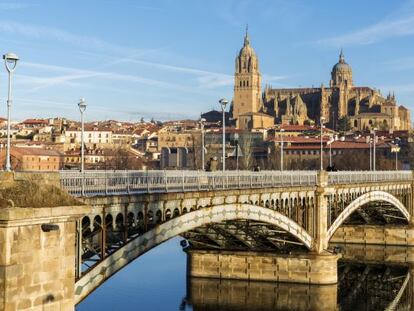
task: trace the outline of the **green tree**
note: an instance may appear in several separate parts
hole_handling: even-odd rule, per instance
[[[350,130],[351,128],[351,123],[349,117],[345,116],[340,118],[339,117],[338,124],[338,131],[342,132],[346,132]]]

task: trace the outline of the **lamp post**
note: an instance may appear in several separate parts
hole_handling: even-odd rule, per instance
[[[372,143],[373,141],[371,137],[369,137],[369,170],[372,171]]]
[[[200,119],[201,135],[202,151],[201,151],[202,169],[202,171],[205,171],[205,145],[204,128],[204,122],[207,120],[203,118]]]
[[[12,103],[12,88],[11,81],[12,75],[16,67],[19,58],[16,54],[12,53],[8,53],[3,55],[4,62],[9,75],[8,84],[8,89],[7,112],[7,142],[6,159],[6,163],[5,170],[9,172],[11,171],[11,162],[10,155],[11,151],[10,124],[11,120],[10,119],[10,111]]]
[[[283,147],[283,143],[284,145],[283,139],[283,135],[284,129],[281,128],[280,130],[281,144],[281,148],[280,163],[280,170],[283,171],[283,152],[284,154]]]
[[[84,98],[81,98],[79,103],[78,104],[79,110],[81,114],[81,167],[80,171],[83,172],[84,172],[84,113],[86,109],[87,106]]]
[[[376,171],[376,128],[374,128],[372,129],[373,137],[373,165],[372,163],[373,167],[372,170],[375,171]]]
[[[320,169],[322,172],[323,168],[323,122],[325,119],[326,118],[322,117],[320,119]]]
[[[236,150],[235,148],[236,154],[236,171],[240,170],[239,169],[239,137],[238,133],[235,133],[234,135]]]
[[[329,146],[329,165],[332,170],[332,144],[335,140],[332,136],[328,142]]]
[[[222,128],[223,133],[222,142],[222,167],[223,173],[225,170],[225,110],[227,103],[228,105],[228,100],[224,98],[223,98],[219,100],[222,110],[222,120],[223,130]]]
[[[398,170],[398,154],[400,151],[400,146],[399,148],[398,144],[396,144],[392,147],[391,148],[391,152],[394,153],[395,153],[395,170]]]

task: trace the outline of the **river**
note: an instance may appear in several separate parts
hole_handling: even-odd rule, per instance
[[[77,306],[76,311],[117,311],[121,310],[154,311],[184,311],[188,310],[201,311],[256,311],[285,310],[332,311],[336,310],[347,311],[380,311],[389,308],[399,297],[397,310],[411,310],[411,292],[401,290],[405,283],[411,282],[408,267],[403,264],[366,263],[360,260],[356,262],[344,260],[338,263],[338,285],[312,286],[298,284],[255,282],[201,279],[186,279],[186,256],[179,243],[180,238],[175,238],[148,252],[123,269],[106,282]]]

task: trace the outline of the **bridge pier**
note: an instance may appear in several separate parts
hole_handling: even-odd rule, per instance
[[[414,246],[414,224],[410,224],[408,225],[363,225],[343,226],[336,230],[330,241],[332,243],[358,244],[375,245],[405,246]]]
[[[8,311],[23,310],[47,310],[74,311],[75,260],[76,220],[90,209],[81,205],[72,207],[36,208],[0,208],[0,310]]]
[[[326,187],[328,184],[328,175],[326,171],[319,171],[317,178],[317,188],[315,193],[316,203],[314,214],[310,214],[311,219],[310,223],[314,224],[314,250],[319,254],[323,253],[328,247],[328,235],[327,237],[328,225],[327,221],[328,215],[328,202],[327,198]],[[311,217],[315,217],[314,219]]]
[[[194,277],[259,281],[286,282],[308,284],[337,284],[337,264],[338,256],[326,252],[321,254],[314,253],[302,254],[282,254],[242,251],[235,252],[227,251],[205,250],[187,250],[187,264],[189,276]]]

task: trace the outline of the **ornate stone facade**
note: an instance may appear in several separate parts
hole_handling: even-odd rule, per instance
[[[341,50],[338,63],[332,67],[330,84],[327,88],[323,84],[319,87],[275,89],[267,85],[261,94],[261,76],[258,64],[258,58],[250,44],[248,33],[246,33],[243,47],[236,58],[235,79],[233,106],[233,118],[238,128],[263,128],[272,126],[276,123],[287,124],[301,124],[317,122],[323,117],[330,127],[336,129],[338,128],[338,120],[344,117],[348,117],[354,130],[364,131],[375,127],[384,130],[410,130],[410,113],[404,106],[398,106],[394,94],[383,97],[379,91],[370,87],[354,86],[351,66],[346,63],[344,54]]]

